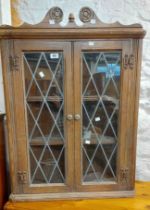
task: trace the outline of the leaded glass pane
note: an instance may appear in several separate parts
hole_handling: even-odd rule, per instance
[[[65,183],[65,154],[64,127],[64,108],[63,79],[64,68],[63,59],[63,52],[25,52],[23,56],[24,62],[25,88],[25,93],[27,116],[28,140],[30,151],[29,157],[30,163],[30,183],[34,184],[47,183]]]
[[[117,152],[118,138],[118,122],[120,90],[120,72],[121,63],[120,65],[121,52],[119,51],[107,52],[98,51],[94,52],[82,52],[82,117],[82,168],[82,182],[102,182],[115,181],[117,180],[116,169]]]

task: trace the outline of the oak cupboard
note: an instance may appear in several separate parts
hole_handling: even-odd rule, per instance
[[[19,27],[1,26],[0,32],[4,81],[8,128],[11,183],[11,192],[10,199],[15,201],[34,200],[87,198],[110,197],[125,197],[134,195],[135,164],[137,122],[140,72],[142,39],[145,32],[139,24],[124,26],[119,23],[107,24],[100,22],[92,10],[87,7],[81,8],[79,15],[82,26],[76,26],[73,14],[69,14],[68,25],[61,26],[63,19],[63,12],[58,6],[50,9],[45,18],[41,23],[34,25],[24,24]]]
[[[7,194],[6,190],[7,188],[6,181],[6,168],[5,151],[5,146],[4,129],[4,114],[1,113],[0,116],[0,210],[2,209],[4,204],[5,204],[6,200],[6,192]]]

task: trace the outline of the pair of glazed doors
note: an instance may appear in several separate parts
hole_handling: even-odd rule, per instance
[[[13,54],[18,58],[18,69],[11,72],[12,76],[12,88],[14,99],[14,110],[16,145],[16,150],[15,175],[18,182],[17,189],[25,193],[71,192],[74,191],[104,191],[126,189],[132,180],[128,179],[125,173],[126,169],[130,175],[130,166],[129,166],[132,143],[132,121],[131,119],[133,110],[131,106],[132,98],[134,94],[134,83],[135,71],[128,68],[124,59],[126,55],[133,54],[133,48],[131,40],[81,40],[77,41],[47,40],[15,40],[13,43]],[[22,184],[18,176],[22,172],[25,177]]]

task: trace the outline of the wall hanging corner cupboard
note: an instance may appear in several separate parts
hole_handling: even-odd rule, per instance
[[[80,10],[79,16],[82,26],[76,26],[72,13],[69,17],[68,26],[62,27],[63,13],[60,8],[56,7],[50,9],[42,23],[35,25],[24,24],[16,28],[5,26],[0,27],[1,49],[4,81],[7,117],[11,184],[11,191],[10,200],[33,200],[81,198],[115,197],[130,196],[134,195],[135,165],[138,101],[142,39],[145,33],[140,25],[123,26],[119,23],[107,24],[101,23],[90,8],[85,7]]]

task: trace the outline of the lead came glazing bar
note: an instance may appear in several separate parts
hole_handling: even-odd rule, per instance
[[[83,172],[82,181],[85,182],[100,182],[100,183],[113,181],[117,181],[116,172],[117,146],[118,146],[118,122],[119,108],[120,86],[120,61],[121,53],[120,51],[110,52],[94,51],[96,52],[82,52],[82,94],[82,105],[83,109],[82,113],[83,119],[82,126],[83,124],[82,133],[82,174]]]
[[[63,128],[64,113],[63,108],[64,108],[63,85],[63,71],[64,66],[63,61],[63,52],[25,52],[23,57],[24,59],[24,63],[26,99],[27,118],[28,136],[28,141],[30,152],[29,156],[30,164],[30,184],[55,183],[65,183],[65,155],[64,157],[65,150],[64,127]]]

